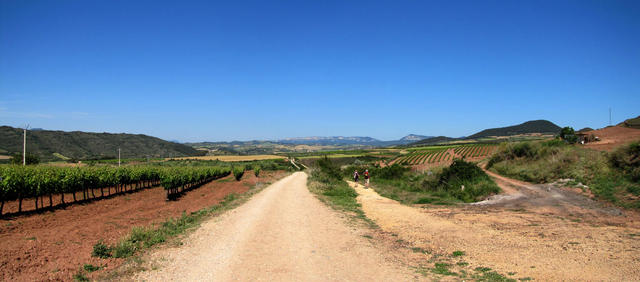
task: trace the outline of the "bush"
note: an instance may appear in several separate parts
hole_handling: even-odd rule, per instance
[[[28,165],[36,164],[40,163],[40,160],[38,156],[30,153],[27,153],[25,159],[25,163]],[[10,162],[12,164],[22,164],[23,160],[22,153],[16,153],[11,157]]]
[[[234,176],[237,181],[240,181],[245,171],[245,167],[243,166],[235,166],[237,167],[233,167],[232,171],[233,171]]]
[[[620,170],[624,173],[631,177],[632,180],[636,181],[640,181],[640,142],[634,142],[626,146],[621,147],[615,151],[610,155],[609,160],[612,166]]]
[[[258,177],[259,177],[260,171],[261,171],[261,167],[258,165],[257,165],[253,167],[253,171],[255,176]]]
[[[132,256],[135,252],[137,248],[135,244],[132,242],[128,240],[123,240],[113,248],[114,252],[113,256],[116,258],[126,258]]]
[[[347,178],[351,179],[353,175],[353,172],[357,170],[361,174],[368,169],[370,174],[372,178],[392,180],[397,179],[401,179],[405,177],[406,173],[410,171],[411,168],[397,164],[392,164],[394,165],[383,167],[375,166],[357,165],[349,166],[343,169],[342,170],[342,175]]]
[[[454,162],[440,173],[436,181],[425,180],[422,185],[424,189],[436,192],[443,192],[459,200],[466,202],[472,202],[480,200],[490,195],[499,193],[501,190],[485,172],[473,163],[467,162],[463,160],[454,160]]]
[[[577,142],[578,138],[575,134],[575,132],[573,128],[571,127],[565,127],[561,129],[559,136],[560,138],[570,144],[573,144]]]
[[[338,167],[326,156],[316,161],[316,165],[317,169],[311,174],[319,181],[325,183],[330,183],[338,181],[342,181],[341,171],[339,167]]]
[[[111,248],[109,247],[100,240],[100,241],[93,246],[92,256],[95,257],[103,258],[107,258],[111,257]]]

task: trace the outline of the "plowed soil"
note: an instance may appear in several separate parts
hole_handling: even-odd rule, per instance
[[[588,134],[592,134],[600,139],[600,141],[592,142],[583,145],[587,148],[603,151],[610,151],[622,145],[635,141],[640,141],[640,129],[637,129],[615,126],[586,132],[584,133]]]
[[[71,280],[73,276],[83,264],[103,265],[107,271],[118,266],[123,262],[120,258],[107,260],[92,258],[91,253],[94,244],[102,239],[106,243],[111,244],[116,242],[124,236],[135,226],[146,226],[179,216],[184,212],[189,213],[218,203],[228,194],[245,192],[257,183],[271,182],[285,175],[284,172],[263,172],[258,179],[248,172],[239,183],[231,176],[213,181],[186,193],[176,201],[167,201],[165,192],[162,186],[85,204],[73,205],[61,210],[17,217],[0,219],[0,280],[7,281]]]

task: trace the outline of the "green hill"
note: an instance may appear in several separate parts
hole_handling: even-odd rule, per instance
[[[517,125],[499,128],[493,128],[484,130],[472,135],[465,138],[466,139],[475,139],[484,138],[492,136],[511,136],[515,135],[535,133],[550,134],[557,134],[560,132],[561,128],[555,124],[549,121],[545,120],[535,120],[533,121],[528,121],[524,123]]]
[[[433,137],[425,139],[412,143],[410,144],[413,146],[420,146],[433,145],[451,142],[459,139],[450,137],[443,136],[436,136],[438,137]]]
[[[638,117],[625,120],[625,121],[617,125],[619,126],[637,129],[640,129],[640,116],[638,116]]]
[[[43,161],[58,160],[65,158],[82,159],[117,158],[119,147],[121,151],[121,158],[168,157],[191,156],[203,154],[190,146],[166,141],[158,138],[140,134],[129,134],[95,133],[75,131],[71,132],[42,130],[32,130],[27,132],[27,152],[39,156]],[[22,129],[5,126],[0,126],[0,153],[9,154],[22,152],[23,134]]]

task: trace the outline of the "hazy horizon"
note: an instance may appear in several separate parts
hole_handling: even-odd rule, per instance
[[[600,128],[609,125],[609,108],[613,109],[612,124],[638,116],[640,89],[640,1],[469,1],[441,2],[327,1],[319,3],[245,1],[241,3],[190,1],[186,4],[167,1],[63,1],[0,1],[0,124],[18,127],[26,125],[52,130],[143,134],[180,142],[268,140],[313,136],[365,136],[383,140],[396,140],[408,134],[460,137],[472,134],[484,129],[514,125],[531,120],[546,119],[560,126]]]

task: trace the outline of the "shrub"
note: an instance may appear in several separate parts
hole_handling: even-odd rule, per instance
[[[243,166],[235,166],[237,167],[233,167],[232,171],[233,171],[234,176],[237,181],[240,181],[245,171],[245,167]]]
[[[128,240],[123,240],[114,247],[113,250],[114,250],[113,255],[116,258],[125,258],[129,257],[133,255],[136,249],[136,244]]]
[[[253,171],[255,176],[258,177],[259,177],[260,171],[261,171],[261,167],[258,165],[257,165],[253,167]]]
[[[25,159],[25,163],[28,165],[36,164],[40,163],[40,160],[38,156],[30,153],[27,153]],[[12,164],[22,164],[23,160],[22,153],[16,153],[11,157],[10,162]]]
[[[561,129],[559,136],[562,140],[564,140],[568,143],[572,144],[576,143],[578,139],[573,128],[571,127],[565,127]]]
[[[83,267],[84,270],[88,272],[93,272],[101,269],[103,267],[99,266],[95,266],[91,264],[84,264]]]
[[[325,156],[317,161],[316,162],[317,169],[312,175],[319,181],[325,183],[330,183],[342,180],[341,172],[340,168],[335,165],[327,156]]]
[[[95,257],[103,258],[107,258],[111,257],[111,248],[109,247],[100,240],[100,241],[93,246],[92,256]]]
[[[630,144],[622,147],[613,152],[609,157],[609,160],[612,166],[622,171],[626,174],[630,176],[634,181],[640,181],[640,142],[634,142]]]
[[[457,159],[448,167],[443,169],[435,181],[425,179],[422,184],[423,189],[435,192],[441,192],[444,196],[448,195],[464,202],[473,202],[481,199],[491,194],[499,193],[501,190],[485,172],[473,163]]]

